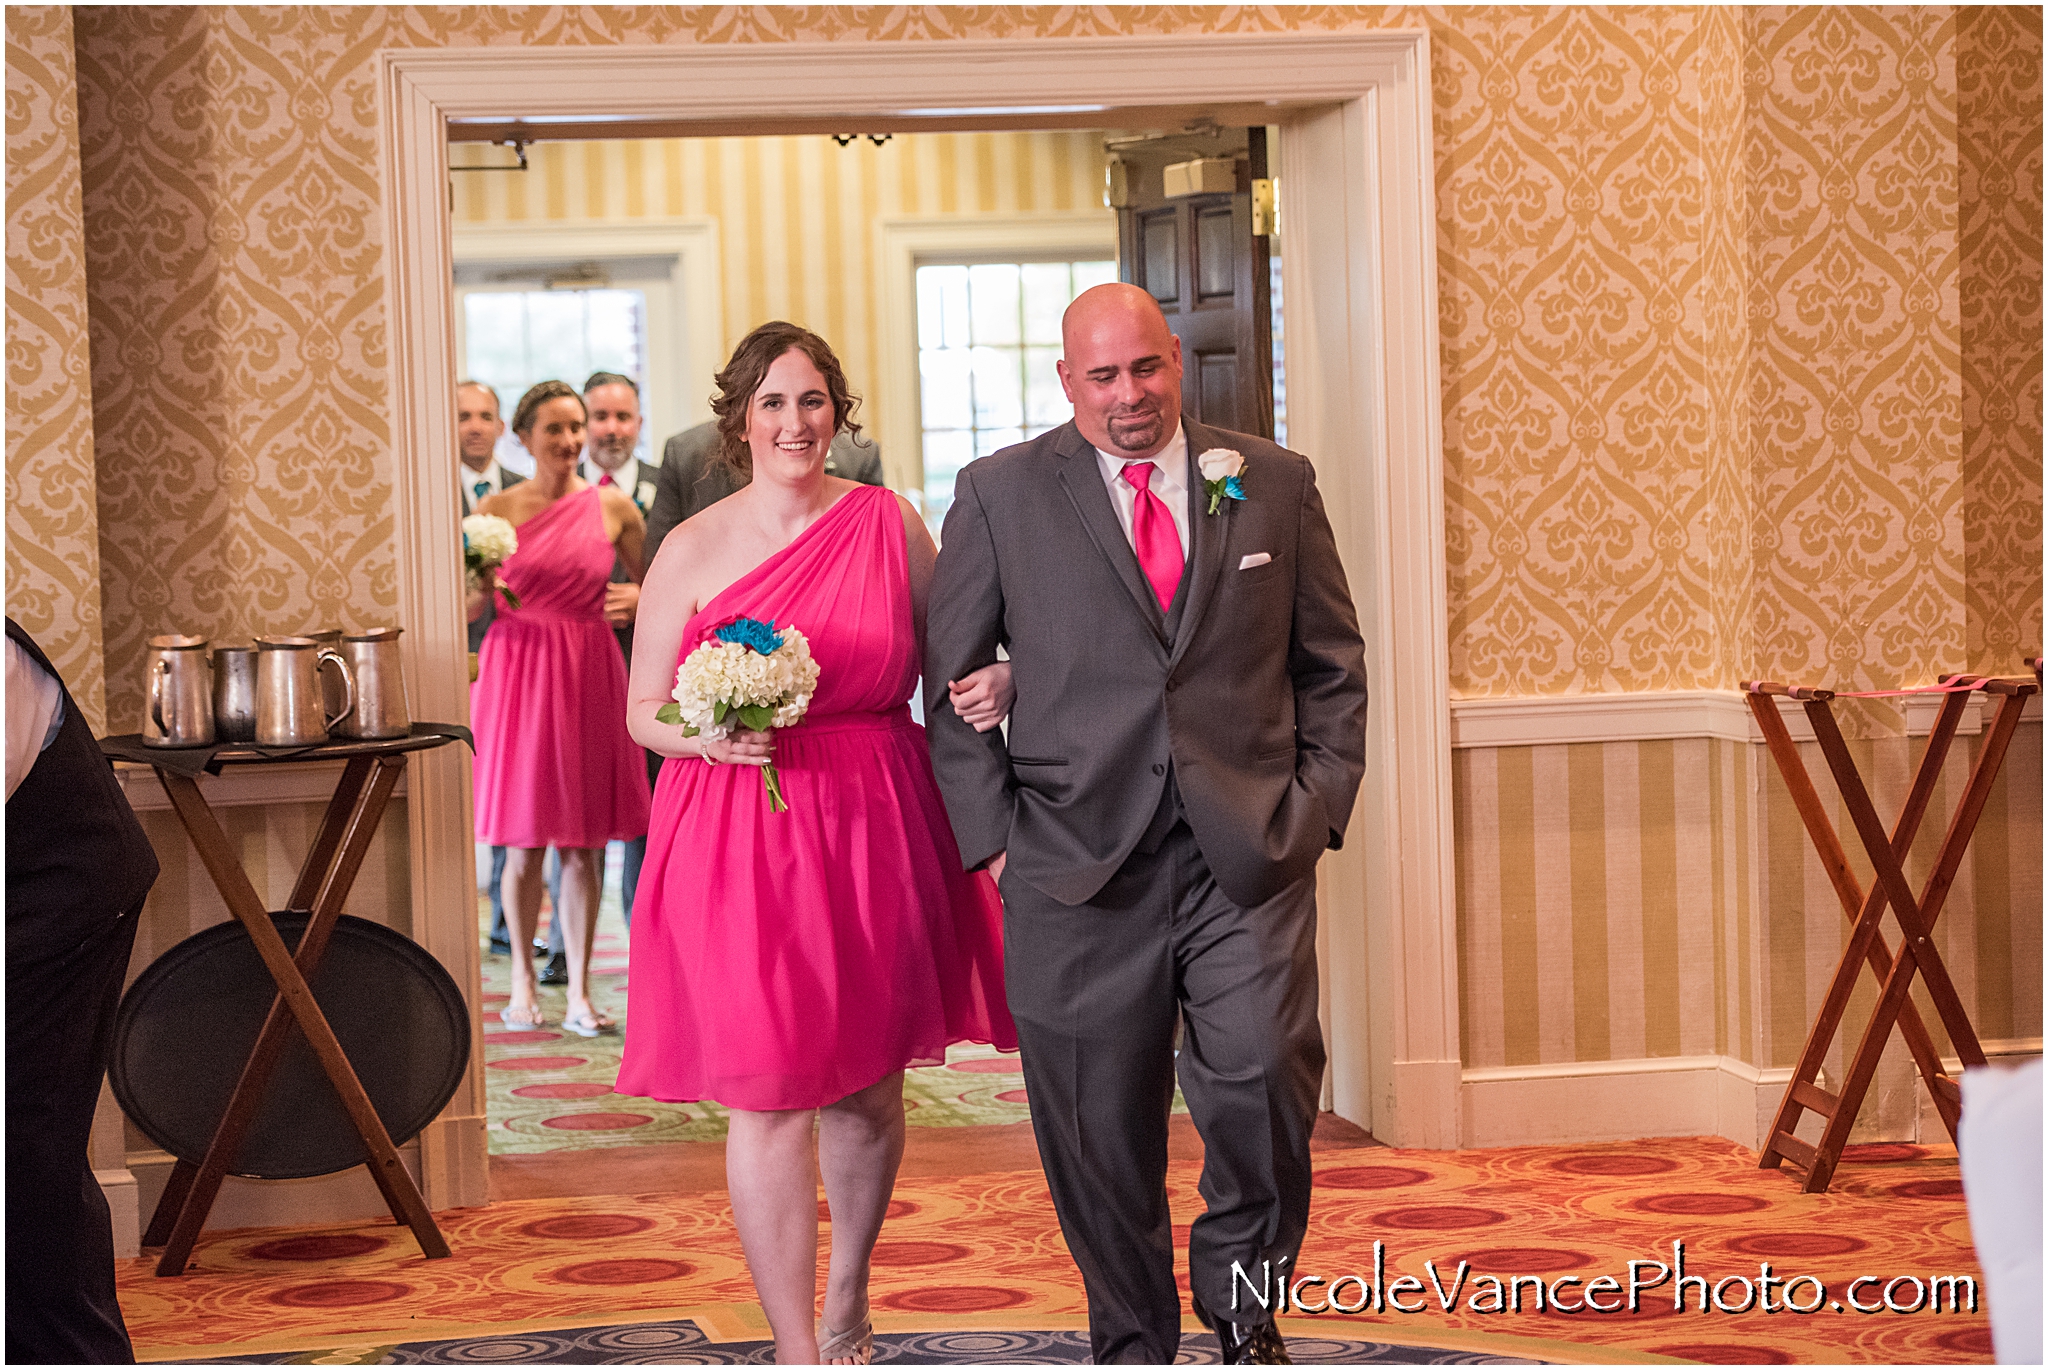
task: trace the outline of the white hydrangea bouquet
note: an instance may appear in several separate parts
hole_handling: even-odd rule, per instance
[[[739,616],[721,626],[679,665],[672,703],[661,706],[655,717],[662,723],[680,725],[685,736],[716,740],[728,736],[737,724],[757,733],[794,725],[807,713],[820,673],[804,635],[792,625],[778,631],[771,623]],[[771,760],[762,770],[772,812],[788,811],[776,767]]]
[[[517,551],[518,541],[514,527],[502,517],[478,514],[464,517],[461,526],[468,583],[473,588],[480,583],[482,572],[498,568]],[[514,609],[521,607],[518,595],[500,580],[496,585],[508,606]]]

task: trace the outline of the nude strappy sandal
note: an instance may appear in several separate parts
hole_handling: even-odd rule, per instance
[[[819,1359],[822,1364],[843,1357],[854,1357],[857,1364],[871,1364],[873,1335],[871,1314],[865,1315],[858,1325],[843,1331],[833,1331],[820,1319],[816,1328]]]

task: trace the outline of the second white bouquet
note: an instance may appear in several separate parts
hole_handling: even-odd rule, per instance
[[[683,735],[713,740],[724,739],[739,725],[757,733],[794,725],[807,713],[819,676],[819,668],[809,651],[807,638],[792,625],[778,630],[770,623],[740,616],[720,626],[709,639],[691,652],[679,666],[672,702],[659,708],[656,721],[682,726]],[[771,760],[762,770],[772,812],[787,812],[776,767]]]
[[[468,582],[471,587],[479,584],[484,570],[495,570],[516,553],[518,546],[516,531],[510,522],[498,516],[473,514],[464,518],[461,525]],[[521,607],[519,598],[509,585],[499,581],[496,590],[513,610]]]

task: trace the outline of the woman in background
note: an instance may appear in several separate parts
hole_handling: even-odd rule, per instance
[[[618,489],[594,487],[577,476],[587,420],[583,402],[571,386],[551,379],[528,389],[515,411],[513,428],[535,460],[535,476],[481,502],[476,512],[505,518],[518,531],[519,549],[470,596],[470,618],[479,618],[500,577],[518,596],[519,608],[502,601],[482,644],[471,710],[476,739],[475,792],[477,840],[508,848],[501,895],[511,923],[511,995],[500,1017],[513,1030],[543,1026],[529,946],[539,917],[545,850],[555,846],[561,858],[560,908],[569,975],[564,1029],[591,1037],[616,1027],[590,1000],[588,979],[606,842],[644,834],[650,800],[643,759],[624,728],[626,671],[603,606],[615,555],[637,582],[642,572],[643,519],[630,498]]]
[[[1001,904],[986,873],[964,873],[918,726],[905,705],[920,671],[924,605],[936,552],[921,518],[898,494],[825,474],[828,449],[856,406],[829,345],[790,323],[769,323],[746,337],[718,377],[715,404],[725,459],[752,479],[669,534],[650,569],[637,626],[628,718],[636,741],[671,758],[659,774],[632,938],[633,1018],[616,1090],[671,1101],[715,1100],[731,1110],[726,1157],[731,1200],[745,1255],[783,1363],[866,1362],[871,1352],[868,1267],[904,1149],[903,1068],[940,1063],[953,1041],[1016,1045],[1001,986]],[[707,741],[657,721],[684,657],[737,616],[802,630],[821,671],[807,716],[790,728]],[[962,683],[962,714],[990,727],[1009,709],[1009,669],[1005,662]],[[822,1172],[831,1212],[831,1255],[821,1318],[814,1327],[818,1222],[814,1185]],[[789,809],[771,812],[759,767],[774,758]]]

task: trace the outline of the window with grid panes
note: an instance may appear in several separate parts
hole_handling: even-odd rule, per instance
[[[529,387],[544,379],[559,379],[579,389],[590,374],[601,369],[626,375],[646,389],[647,292],[633,288],[537,289],[515,286],[458,287],[461,314],[462,374],[491,386],[498,395],[507,430],[498,441],[496,455],[502,465],[529,476],[534,461],[510,429],[518,401]],[[653,461],[651,425],[643,424],[637,459]]]
[[[957,471],[970,461],[1066,423],[1072,413],[1054,368],[1061,351],[1060,322],[1067,305],[1084,289],[1117,279],[1115,260],[921,264],[916,271],[921,392],[924,502],[927,519],[936,531],[951,500]]]

